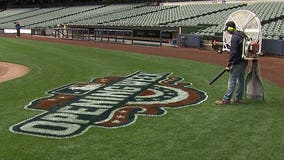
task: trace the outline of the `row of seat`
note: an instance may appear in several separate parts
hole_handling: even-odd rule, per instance
[[[0,17],[2,20],[3,17],[7,17],[18,14],[26,12],[33,10],[32,8],[23,8],[19,9],[13,9],[1,10],[0,13]]]
[[[163,11],[169,9],[174,8],[176,7],[162,6],[143,6],[145,7],[134,8],[127,10],[122,11],[118,13],[104,14],[106,15],[99,16],[95,16],[91,18],[69,24],[78,25],[82,24],[93,25],[97,25],[102,24],[107,25],[108,23],[117,22],[119,23],[121,20],[123,24],[123,21],[126,20],[130,22],[129,26],[131,23],[131,19],[133,18],[147,16],[153,13],[158,13],[159,11]]]
[[[64,8],[62,7],[57,7],[55,8],[48,8],[38,9],[28,10],[30,11],[20,13],[5,17],[2,17],[0,20],[0,25],[3,26],[8,26],[10,25],[11,27],[11,22],[14,23],[12,22],[19,21],[23,21],[30,18],[36,17],[41,15],[45,15],[49,13],[55,12],[56,11],[61,10]]]

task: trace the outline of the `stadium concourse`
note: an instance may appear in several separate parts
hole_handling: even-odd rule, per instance
[[[216,64],[223,66],[227,65],[228,54],[216,54],[216,52],[208,50],[203,50],[195,48],[189,48],[181,47],[179,48],[163,47],[144,46],[121,44],[109,43],[103,43],[87,41],[68,40],[39,36],[24,35],[19,38],[21,39],[25,39],[41,41],[46,41],[51,42],[68,44],[81,46],[101,48],[116,50],[120,50],[138,53],[144,54],[148,54],[167,57],[171,57],[191,60],[196,61],[209,63]],[[283,89],[284,89],[284,85],[283,81],[284,77],[284,58],[276,56],[263,56],[259,58],[261,74],[262,77],[270,81]],[[5,78],[7,72],[3,73],[0,73],[0,80]],[[6,34],[0,36],[4,37],[15,38],[15,35],[4,35]],[[0,72],[2,68],[9,67],[10,66],[6,66],[0,65]],[[19,69],[26,72],[29,70],[25,69]],[[24,75],[23,72],[19,74]],[[249,66],[247,69],[251,68]],[[16,71],[13,73],[17,73]]]

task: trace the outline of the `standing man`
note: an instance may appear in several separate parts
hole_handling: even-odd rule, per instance
[[[17,35],[16,33],[17,37],[20,37],[20,33],[21,25],[20,26],[19,22],[15,22],[15,27],[17,31]]]
[[[231,34],[232,34],[231,42],[229,59],[226,68],[229,73],[228,87],[226,92],[222,100],[216,101],[215,102],[216,105],[227,105],[231,103],[236,104],[240,103],[243,98],[245,85],[245,71],[248,63],[247,60],[243,59],[242,56],[243,41],[246,36],[244,33],[236,30],[236,26],[234,22],[230,21],[226,23],[226,26],[225,31]],[[237,84],[237,89],[236,93],[235,98],[232,98],[236,86]]]

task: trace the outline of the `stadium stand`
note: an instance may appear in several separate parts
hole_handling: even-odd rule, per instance
[[[34,21],[30,20],[29,19],[25,20],[26,26],[31,27],[29,28],[38,27],[53,27],[59,24],[63,24],[68,23],[72,20],[79,18],[84,17],[88,15],[92,15],[92,12],[97,9],[101,7],[103,7],[99,5],[95,6],[78,6],[65,8],[61,10],[55,11],[48,14],[36,16]]]
[[[109,28],[110,29],[122,29],[133,30],[135,35],[145,36],[154,35],[158,38],[161,36],[159,32],[170,30],[171,34],[167,39],[173,39],[178,33],[199,35],[203,39],[209,39],[215,36],[221,36],[224,24],[229,14],[237,10],[242,9],[250,10],[258,15],[261,21],[264,39],[283,40],[284,36],[284,27],[283,23],[284,15],[284,1],[249,1],[235,1],[224,3],[213,1],[203,1],[199,3],[184,3],[184,1],[178,1],[174,3],[169,2],[158,5],[154,5],[147,3],[117,4],[102,4],[79,6],[63,6],[47,8],[32,8],[10,9],[2,10],[0,16],[0,28],[14,28],[14,22],[18,21],[26,28],[32,29],[37,28],[43,28],[52,29],[62,25],[66,28],[101,29]]]

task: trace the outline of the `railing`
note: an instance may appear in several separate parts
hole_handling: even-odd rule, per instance
[[[83,40],[96,41],[112,43],[116,43],[133,44],[133,31],[131,30],[124,30],[104,29],[94,29],[76,28],[55,28],[54,31],[54,37],[57,38],[69,39],[76,40]]]

